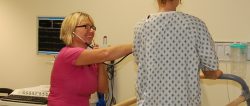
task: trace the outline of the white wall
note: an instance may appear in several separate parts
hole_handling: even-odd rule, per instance
[[[217,79],[219,80],[213,80],[203,79],[202,81],[201,79],[202,97],[202,106],[224,106],[228,103],[237,98],[242,93],[241,88],[241,86],[237,82],[229,80],[223,80]],[[230,61],[220,61],[220,69],[224,71],[222,72],[226,74],[231,74],[231,70]],[[246,78],[244,79],[249,86],[250,84],[250,79],[249,74],[250,76],[250,71],[249,71],[245,74]],[[250,69],[250,61],[248,61],[248,70]],[[241,106],[247,106],[245,102],[240,105]]]
[[[37,55],[37,16],[65,16],[72,12],[82,10],[90,14],[95,20],[97,28],[96,38],[95,39],[97,43],[101,43],[103,35],[108,35],[108,43],[111,45],[115,45],[125,43],[131,43],[133,39],[133,27],[137,21],[147,16],[147,14],[158,11],[157,10],[156,0],[72,0],[4,0],[0,0],[0,50],[1,48],[0,57],[0,87],[20,88],[24,87],[35,86],[42,84],[49,84],[51,68],[53,64],[49,62],[55,58],[53,56],[45,55]],[[250,13],[248,13],[250,1],[248,0],[224,0],[182,0],[182,5],[180,5],[179,10],[195,15],[205,21],[215,41],[250,41]],[[134,95],[135,91],[134,87],[136,78],[136,65],[134,64],[133,57],[130,56],[117,66],[116,81],[117,102],[118,102]],[[221,103],[226,103],[224,99]],[[217,101],[210,101],[213,102],[219,102]]]
[[[250,30],[249,32],[250,24],[250,16],[249,9],[250,9],[249,5],[250,1],[248,0],[237,0],[237,2],[233,0],[183,0],[183,5],[181,6],[181,10],[194,15],[201,18],[204,22],[205,21],[210,31],[213,36],[214,40],[221,41],[250,41]]]

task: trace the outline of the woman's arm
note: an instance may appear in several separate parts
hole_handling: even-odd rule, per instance
[[[104,93],[108,93],[109,90],[108,85],[108,74],[106,69],[106,65],[100,63],[99,65],[98,63],[98,74],[99,72],[98,77],[98,92]]]
[[[84,50],[77,59],[75,64],[78,65],[87,65],[97,63],[101,63],[107,61],[114,60],[126,55],[132,52],[132,44],[123,44],[125,45],[120,45],[111,47],[96,49],[88,50]]]

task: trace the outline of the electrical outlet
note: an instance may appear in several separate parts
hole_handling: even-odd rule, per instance
[[[219,59],[219,60],[226,61],[230,61],[230,55],[231,51],[230,44],[233,42],[215,42],[215,47],[217,55]]]
[[[219,59],[219,60],[226,61],[230,61],[230,55],[231,51],[230,44],[234,43],[232,42],[215,42],[215,47],[217,54],[217,55]],[[248,45],[247,52],[247,60],[250,61],[250,42],[247,42],[247,47]]]
[[[230,61],[231,57],[230,59],[231,51],[230,44],[232,43],[227,43],[225,44],[224,45],[224,56],[225,60]]]

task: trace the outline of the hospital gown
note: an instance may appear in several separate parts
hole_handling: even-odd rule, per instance
[[[218,70],[218,59],[214,47],[214,43],[212,38],[209,33],[205,23],[196,17],[180,12],[173,11],[171,12],[161,12],[149,15],[147,18],[139,22],[135,27],[134,50],[133,55],[135,56],[138,66],[137,92],[138,96],[138,102],[137,102],[139,106],[201,106],[201,96],[200,85],[199,70],[208,71]]]

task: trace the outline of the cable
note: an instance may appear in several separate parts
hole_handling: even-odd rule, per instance
[[[108,96],[107,103],[106,101],[107,105],[107,106],[111,106],[111,105],[116,103],[116,100],[114,96],[114,71],[115,73],[114,67],[115,69],[114,60],[113,62],[112,60],[110,65],[106,65],[108,66],[107,69],[108,74],[110,82],[110,92]]]
[[[106,101],[107,106],[112,106],[114,104],[116,104],[116,98],[114,96],[114,79],[115,65],[119,64],[119,63],[125,59],[128,55],[133,54],[131,53],[128,54],[121,59],[117,62],[114,61],[116,60],[111,61],[111,62],[110,64],[103,62],[102,64],[108,65],[107,66],[107,70],[106,70],[108,73],[108,79],[109,79],[111,83],[110,84],[110,93],[107,97],[108,99]],[[93,49],[94,47],[87,43],[85,43],[89,48]],[[109,102],[109,105],[108,104]]]
[[[227,79],[227,92],[228,96],[227,94],[229,102],[231,102],[229,91],[229,81]],[[228,72],[228,63],[226,63],[226,69]]]
[[[227,82],[227,93],[228,101],[231,102],[229,91],[229,81],[225,81]]]
[[[84,44],[88,45],[86,46],[92,49],[94,48],[94,47],[87,43]]]
[[[114,78],[115,68],[114,70],[115,66],[116,65],[120,63],[120,62],[124,60],[127,56],[131,54],[130,52],[129,54],[125,56],[117,62],[114,61],[116,60],[111,61],[111,63],[109,64],[103,62],[103,64],[107,65],[107,69],[108,75],[110,77],[108,77],[111,83],[110,84],[111,88],[110,86],[110,95],[108,95],[108,98],[106,103],[110,103],[110,104],[106,106],[113,106],[111,105],[116,104],[116,98],[114,96]]]
[[[126,58],[127,56],[131,54],[130,52],[129,54],[128,54],[118,61],[119,62],[109,64],[104,62],[102,63],[108,66],[111,66],[116,65]]]
[[[118,62],[109,64],[104,62],[102,63],[108,66],[110,66],[115,65],[119,63],[123,60],[129,55],[132,53],[130,53],[125,56],[120,60]],[[93,49],[94,47],[87,43],[85,43],[89,48]]]

